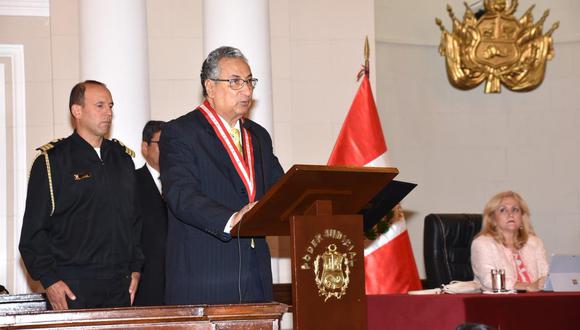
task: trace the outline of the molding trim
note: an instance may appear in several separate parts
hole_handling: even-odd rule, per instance
[[[50,9],[49,0],[0,0],[0,16],[32,16],[49,17],[50,13]]]
[[[7,130],[6,119],[6,94],[5,71],[5,65],[0,62],[0,282],[7,285],[9,269],[8,265],[3,263],[8,263],[8,243],[9,239],[8,222],[8,205],[7,201],[8,197],[7,166],[7,141],[6,134]]]
[[[29,290],[26,277],[27,275],[20,262],[20,257],[17,246],[19,241],[25,206],[27,183],[27,162],[26,121],[25,76],[24,53],[24,46],[20,44],[0,44],[0,57],[6,57],[10,59],[11,65],[12,102],[13,106],[12,110],[13,118],[12,126],[13,128],[13,170],[14,176],[12,193],[14,202],[12,216],[6,220],[12,223],[14,229],[12,235],[15,246],[12,248],[13,254],[7,258],[13,261],[13,267],[12,269],[14,281],[11,292],[15,294],[20,293],[24,293]],[[3,75],[0,79],[6,79]]]

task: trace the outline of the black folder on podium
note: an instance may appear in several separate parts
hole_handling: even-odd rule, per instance
[[[363,209],[359,211],[359,214],[363,215],[363,221],[364,231],[366,232],[372,228],[377,223],[414,189],[418,184],[394,180],[393,180],[379,192]]]

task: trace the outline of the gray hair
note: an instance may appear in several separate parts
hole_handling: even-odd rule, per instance
[[[204,61],[202,65],[202,69],[200,74],[200,78],[203,91],[203,96],[206,97],[207,93],[205,85],[205,81],[209,79],[218,79],[220,74],[219,65],[219,61],[224,58],[239,58],[243,59],[247,63],[248,63],[247,59],[239,49],[233,47],[227,46],[223,46],[216,49],[209,53],[207,57]]]

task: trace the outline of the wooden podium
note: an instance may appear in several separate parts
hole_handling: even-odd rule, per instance
[[[240,236],[291,236],[293,319],[295,329],[366,329],[366,306],[363,243],[363,217],[357,213],[398,174],[398,169],[392,168],[337,167],[305,165],[295,165],[276,183],[244,217],[242,222],[232,229],[232,233],[240,232]]]

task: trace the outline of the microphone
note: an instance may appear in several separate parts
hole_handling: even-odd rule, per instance
[[[253,144],[257,147],[257,153],[260,158],[261,174],[263,194],[266,192],[266,187],[264,159],[264,155],[261,142],[257,134],[256,133],[252,124],[249,120],[245,119],[242,123],[243,128],[248,130],[248,131],[252,136],[252,140]],[[242,225],[243,217],[238,224],[238,229],[236,234],[238,242],[238,255],[239,259],[238,280],[238,287],[239,303],[243,302],[241,283],[242,265],[242,253],[240,239],[240,230]],[[242,145],[247,142],[242,137]],[[247,193],[249,194],[249,190]],[[256,188],[257,191],[257,185]]]
[[[238,250],[239,265],[238,272],[238,293],[239,301],[240,305],[243,301],[242,296],[241,280],[242,266],[242,255],[240,239],[240,231],[242,219],[241,218],[238,224],[238,228],[236,236],[237,240]]]

